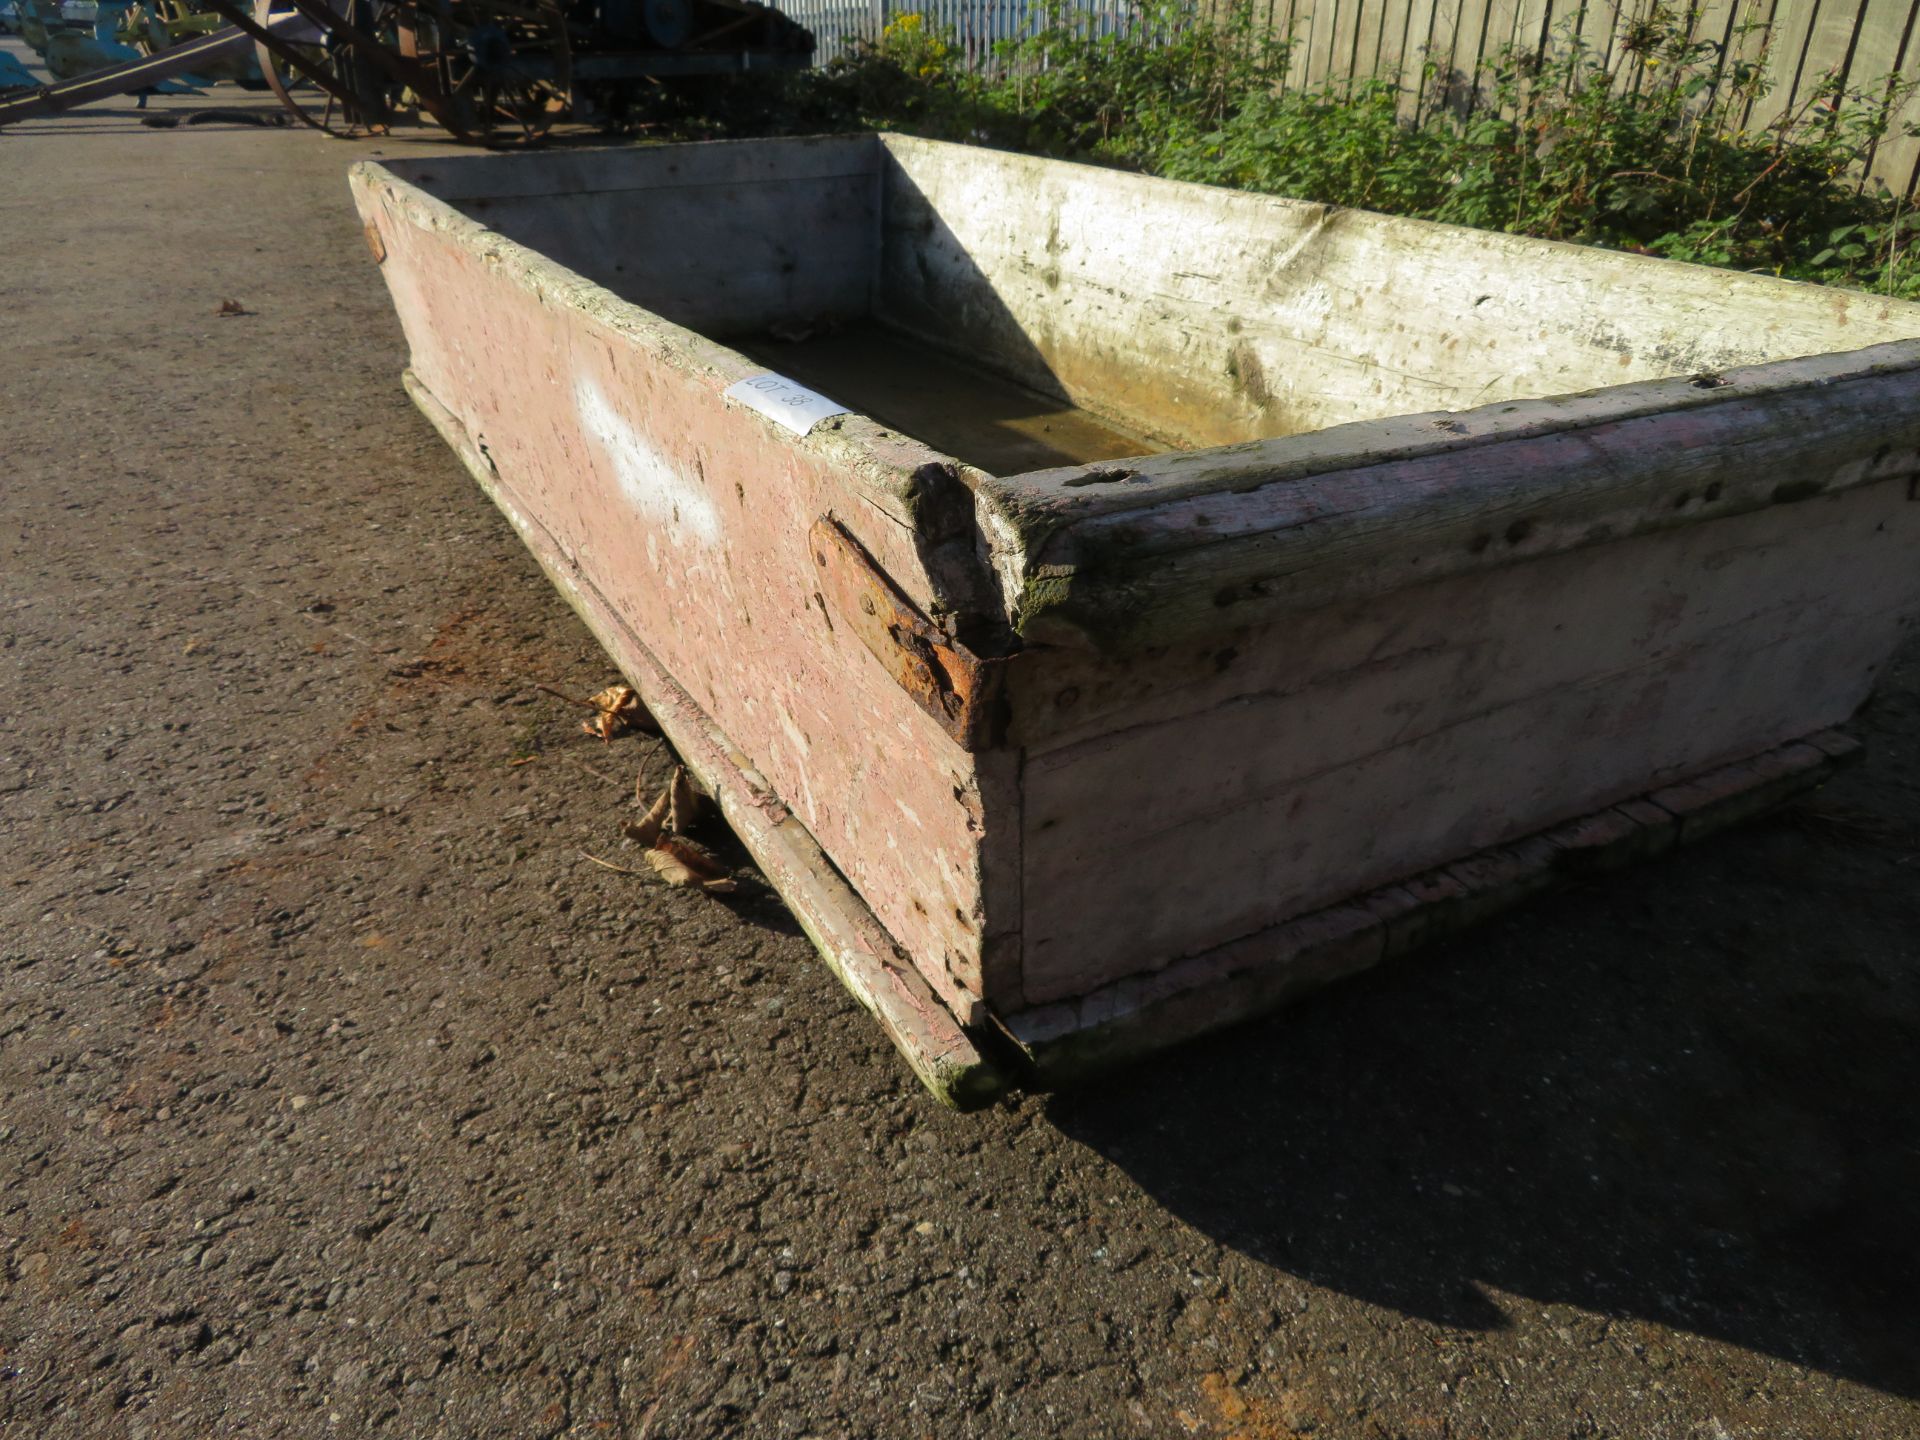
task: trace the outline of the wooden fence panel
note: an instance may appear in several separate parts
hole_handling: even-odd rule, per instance
[[[1456,27],[1461,0],[1434,0],[1430,16],[1425,59],[1435,68],[1436,74],[1423,88],[1418,112],[1423,116],[1433,109],[1437,99],[1451,89]]]
[[[1734,31],[1750,7],[1750,0],[1702,0],[1695,11],[1691,29],[1695,40],[1713,43],[1719,51],[1716,73],[1724,76]]]
[[[1613,0],[1578,0],[1577,6],[1567,19],[1564,35],[1568,42],[1577,42],[1596,63],[1604,57],[1610,48],[1617,10]]]
[[[1749,116],[1749,128],[1759,129],[1800,112],[1806,96],[1820,77],[1819,57],[1810,54],[1809,48],[1823,0],[1780,0],[1773,17],[1770,56],[1774,87],[1756,102]],[[1824,0],[1830,6],[1849,4],[1851,0]]]
[[[1399,110],[1403,116],[1410,116],[1414,99],[1409,88],[1417,85],[1418,47],[1409,37],[1414,15],[1423,8],[1416,0],[1384,0],[1382,7],[1382,24],[1375,64],[1375,75],[1393,81],[1401,87]]]
[[[1519,0],[1516,10],[1512,39],[1516,49],[1537,56],[1541,53],[1544,44],[1552,43],[1551,31],[1558,23],[1554,0]]]
[[[1909,81],[1920,77],[1920,10],[1920,0],[1874,0],[1869,9],[1869,25],[1863,25],[1852,76],[1856,85],[1880,81],[1880,93],[1891,97],[1903,76]],[[1869,166],[1869,175],[1899,193],[1913,193],[1920,178],[1920,138],[1904,134],[1906,125],[1920,126],[1920,87],[1914,87],[1893,115],[1889,132],[1876,147]]]
[[[1400,83],[1403,117],[1418,118],[1438,99],[1464,114],[1472,106],[1475,73],[1510,44],[1521,50],[1579,42],[1602,64],[1615,62],[1635,21],[1644,19],[1655,0],[1252,0],[1268,33],[1295,42],[1289,85],[1339,85],[1372,75]],[[1920,0],[1680,0],[1695,36],[1723,50],[1723,65],[1768,56],[1774,87],[1733,121],[1752,131],[1801,110],[1829,74],[1843,74],[1848,85],[1893,95],[1887,84],[1920,81]],[[776,5],[815,32],[821,62],[841,52],[848,39],[874,39],[891,16],[915,11],[953,32],[971,63],[990,64],[995,41],[1029,32],[1039,0],[773,0]],[[1904,134],[1906,124],[1920,125],[1920,93],[1906,94],[1891,129],[1870,156],[1869,175],[1899,193],[1913,194],[1920,179],[1920,138]],[[1133,0],[1069,0],[1101,34],[1124,28],[1139,14]],[[1422,87],[1421,69],[1430,60],[1439,70],[1436,84]],[[1232,0],[1204,0],[1207,13],[1221,13]],[[1642,67],[1622,66],[1630,85]]]
[[[1340,78],[1334,66],[1334,37],[1341,5],[1363,4],[1363,0],[1313,0],[1310,37],[1308,41],[1308,64],[1303,79],[1309,84],[1323,84],[1330,79]]]
[[[1351,73],[1353,78],[1368,78],[1380,74],[1379,56],[1383,31],[1391,5],[1389,0],[1372,0],[1361,9],[1357,18],[1353,46],[1353,64]]]
[[[1445,0],[1408,0],[1406,20],[1404,25],[1399,55],[1400,115],[1410,121],[1417,118],[1424,102],[1424,73],[1436,6]]]

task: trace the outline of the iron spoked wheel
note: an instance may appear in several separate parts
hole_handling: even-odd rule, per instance
[[[571,107],[571,57],[566,22],[556,0],[423,0],[414,23],[421,28],[417,42],[423,51],[430,46],[433,73],[440,86],[439,107],[449,128],[464,137],[494,146],[537,143]]]
[[[292,115],[311,127],[339,137],[385,132],[390,126],[393,107],[390,82],[373,61],[339,35],[315,29],[309,38],[292,42],[302,59],[326,74],[341,93],[337,95],[310,84],[281,56],[256,41],[256,55],[266,85]],[[372,35],[386,38],[392,33],[392,7],[383,0],[328,0],[328,7],[344,21]],[[258,25],[267,26],[270,15],[292,9],[287,0],[257,0],[253,17]]]

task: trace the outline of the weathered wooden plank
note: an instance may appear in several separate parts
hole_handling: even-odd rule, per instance
[[[1340,0],[1331,41],[1328,78],[1342,93],[1351,91],[1355,79],[1370,74],[1370,68],[1356,62],[1363,17],[1368,12],[1377,13],[1381,0]]]
[[[1367,904],[1361,903],[1330,909],[1175,965],[1161,975],[1124,980],[1082,999],[1035,1008],[1010,1017],[1004,1024],[1008,1035],[1026,1055],[1041,1085],[1055,1087],[1072,1083],[1124,1059],[1271,1010],[1291,998],[1378,963],[1384,955],[1385,925]]]
[[[1447,0],[1407,0],[1407,10],[1400,47],[1399,78],[1401,93],[1398,114],[1404,122],[1413,123],[1426,113],[1429,87],[1426,72],[1435,12]]]
[[[1920,67],[1920,53],[1914,46],[1916,28],[1920,28],[1920,0],[1867,0],[1850,71],[1850,81],[1881,97],[1892,98],[1902,77]],[[1894,116],[1887,133],[1870,150],[1862,179],[1875,178],[1897,193],[1905,193],[1913,161],[1902,149],[1917,143],[1904,132],[1908,123],[1920,122],[1920,92],[1913,94]]]
[[[1563,874],[1584,875],[1612,871],[1665,852],[1678,840],[1678,826],[1667,813],[1641,799],[1589,815],[1543,832],[1543,837],[1560,849],[1557,866]]]
[[[1858,54],[1858,40],[1871,8],[1872,0],[1820,0],[1808,31],[1807,50],[1808,63],[1801,77],[1801,97],[1805,98],[1824,82],[1847,86],[1857,64],[1871,64],[1871,59]],[[1860,75],[1861,81],[1877,76],[1882,72],[1878,69]]]
[[[1749,128],[1760,131],[1806,111],[1808,92],[1836,58],[1811,53],[1809,46],[1823,0],[1784,0],[1774,8],[1770,30],[1770,68],[1775,88],[1755,101],[1746,120]],[[1847,4],[1850,0],[1824,0],[1828,4]]]
[[[1453,61],[1453,68],[1458,78],[1458,106],[1462,114],[1469,114],[1481,104],[1482,63],[1498,45],[1489,46],[1489,36],[1498,25],[1497,9],[1502,0],[1460,0]]]
[[[1349,90],[1361,82],[1371,80],[1382,75],[1381,56],[1383,33],[1391,12],[1396,10],[1396,0],[1366,0],[1358,9],[1358,18],[1352,46],[1352,56],[1348,69]]]
[[[1864,758],[1864,747],[1860,742],[1840,731],[1830,730],[1818,732],[1804,737],[1804,743],[1814,746],[1838,765],[1843,766],[1857,763]]]
[[[1312,0],[1271,0],[1272,25],[1277,38],[1289,48],[1283,88],[1296,90],[1303,87],[1306,64],[1305,56],[1306,42],[1301,14],[1310,12]]]
[[[764,331],[768,326],[851,318],[866,310],[871,239],[877,220],[877,184],[871,173],[744,184],[720,189],[701,185],[472,200],[464,203],[489,229],[540,253],[665,319],[713,337]]]
[[[1787,745],[1748,762],[1725,767],[1710,774],[1652,792],[1647,800],[1672,814],[1679,825],[1679,840],[1685,844],[1773,807],[1780,800],[1805,788],[1807,775],[1829,771],[1834,760],[1823,748],[1809,744]]]
[[[1660,774],[1686,774],[1851,715],[1920,596],[1920,574],[1910,562],[1920,525],[1899,484],[1848,492],[1801,514],[1767,511],[1633,542],[1586,551],[1302,616],[1283,631],[1237,638],[1244,649],[1215,685],[1171,692],[1124,715],[1124,728],[1059,749],[1029,745],[1026,767],[1025,991],[1030,1001],[1061,997],[1418,870],[1544,824],[1623,800]],[[1355,666],[1340,667],[1370,637],[1380,647]]]
[[[491,201],[545,197],[573,198],[638,190],[652,191],[771,184],[875,174],[878,158],[871,136],[845,135],[789,139],[709,142],[700,146],[626,147],[433,156],[430,160],[393,160],[387,168],[428,194],[450,202],[479,198]]]
[[[1731,60],[1750,66],[1769,62],[1774,56],[1772,42],[1775,20],[1780,8],[1780,0],[1748,0],[1733,38]],[[1754,104],[1750,98],[1729,116],[1738,131],[1750,132],[1753,126]]]
[[[1127,464],[1143,477],[1137,510],[1081,520],[1025,551],[1018,615],[1028,634],[1119,651],[1225,631],[1311,606],[1378,593],[1415,575],[1436,579],[1686,524],[1704,516],[1727,517],[1897,477],[1901,486],[1920,465],[1920,411],[1915,346],[1894,349],[1907,369],[1857,375],[1816,395],[1784,390],[1751,393],[1722,403],[1525,433],[1550,402],[1510,406],[1515,430],[1487,445],[1395,458],[1392,445],[1411,428],[1379,421],[1373,452],[1356,432],[1349,469],[1321,461],[1344,436],[1333,433],[1216,454],[1204,467],[1191,456],[1150,457]],[[1158,481],[1186,498],[1150,503]],[[1664,382],[1648,388],[1649,403],[1675,388]],[[1303,457],[1297,469],[1284,458],[1291,449]],[[1498,436],[1499,418],[1479,420]],[[1737,385],[1755,372],[1729,372]]]
[[[1165,645],[1144,654],[1050,649],[1043,665],[1031,660],[1015,662],[1010,688],[1009,742],[1024,747],[1031,759],[1128,728],[1176,723],[1187,716],[1245,702],[1247,696],[1289,697],[1301,686],[1295,655],[1312,651],[1316,676],[1357,675],[1374,665],[1430,667],[1410,682],[1430,689],[1446,682],[1457,648],[1444,624],[1426,620],[1410,629],[1392,608],[1370,599],[1346,604],[1331,586],[1305,605],[1262,626],[1234,628]],[[1586,650],[1564,651],[1556,637],[1546,637],[1529,663],[1536,668],[1512,672],[1545,682],[1575,683]],[[1737,620],[1750,591],[1702,586],[1693,604],[1706,607],[1709,595],[1718,595],[1717,609],[1701,610],[1702,624],[1727,625]],[[1830,511],[1826,502],[1815,502],[1795,515],[1793,524],[1814,524]],[[1604,571],[1618,553],[1603,546],[1585,552]],[[1619,623],[1639,624],[1643,600],[1622,610]],[[1637,651],[1630,645],[1608,663],[1627,664]],[[1499,689],[1483,689],[1479,695],[1490,704],[1503,698]],[[1913,523],[1904,507],[1897,512],[1894,528]],[[1516,584],[1544,573],[1527,567]],[[1892,504],[1901,483],[1889,481]]]
[[[935,1095],[955,1108],[974,1109],[989,1102],[1004,1088],[1007,1076],[982,1053],[808,833],[737,748],[673,678],[614,605],[592,586],[562,585],[562,591],[641,696],[655,721],[769,880],[777,888],[833,972],[862,1006],[874,1015],[909,1065]],[[463,423],[409,372],[405,382],[410,395],[509,519],[540,562],[557,576],[568,573],[571,564],[547,530],[502,488],[489,451],[475,441]]]
[[[1387,959],[1397,958],[1528,898],[1562,874],[1579,874],[1635,862],[1672,846],[1679,828],[1665,810],[1646,801],[1635,801],[1532,838],[1476,855],[1449,867],[1295,919],[1180,961],[1151,976],[1127,977],[1079,999],[1043,1005],[1009,1017],[1002,1024],[1044,1086],[1071,1086],[1128,1059],[1265,1015],[1306,993]],[[1737,783],[1716,787],[1712,775],[1702,780],[1723,792],[1723,804],[1696,809],[1690,842],[1820,785],[1841,760],[1811,766],[1767,753],[1729,768]],[[1740,783],[1759,781],[1759,799]],[[1775,779],[1783,770],[1793,778],[1784,786]]]
[[[1711,67],[1714,78],[1709,90],[1700,100],[1703,105],[1720,101],[1730,53],[1729,47],[1742,11],[1750,0],[1696,0],[1692,12],[1691,34],[1697,42],[1714,44],[1717,48]]]
[[[1460,86],[1467,77],[1458,62],[1461,50],[1460,33],[1463,27],[1465,10],[1484,0],[1435,0],[1428,39],[1428,59],[1434,68],[1428,87],[1428,95],[1423,115],[1454,106]]]
[[[1311,430],[1374,416],[1428,412],[1826,350],[1834,346],[1834,307],[1845,307],[1848,340],[1861,345],[1920,332],[1901,318],[1918,313],[1888,302],[1613,253],[1445,227],[1009,156],[1007,188],[978,186],[972,161],[926,142],[888,141],[898,171],[886,180],[882,312],[934,343],[993,358],[1029,384],[1169,443],[1208,445]],[[1219,295],[1243,297],[1222,323]]]
[[[1305,26],[1304,67],[1301,78],[1305,87],[1324,85],[1332,72],[1333,39],[1342,4],[1355,4],[1358,0],[1312,0],[1305,8],[1304,21]]]
[[[943,610],[923,546],[940,457],[854,416],[828,422],[803,440],[720,396],[727,385],[757,370],[741,355],[649,316],[368,166],[353,175],[364,218],[378,227],[388,257],[384,267],[420,382],[457,417],[497,475],[495,493],[538,522],[566,561],[562,588],[592,589],[653,644],[662,664],[747,754],[951,1003],[963,1010],[980,994],[985,895],[979,854],[981,767],[877,665],[853,633],[833,630],[815,600],[804,535],[821,514],[840,516],[917,607]],[[879,787],[867,783],[913,753],[922,758]]]
[[[1411,117],[1418,95],[1409,93],[1410,88],[1417,91],[1418,81],[1407,74],[1414,52],[1409,49],[1408,35],[1413,10],[1417,7],[1417,0],[1382,0],[1379,9],[1380,22],[1373,73],[1379,79],[1395,84],[1400,88],[1399,111],[1403,118]]]
[[[1553,44],[1556,15],[1555,0],[1517,0],[1514,9],[1512,40],[1515,49],[1537,59]]]
[[[1614,34],[1620,19],[1620,0],[1582,0],[1575,17],[1575,29],[1580,45],[1595,64],[1605,66],[1611,62]]]
[[[870,137],[828,137],[795,141],[722,143],[711,147],[639,147],[610,151],[558,151],[542,155],[452,156],[394,164],[393,173],[456,207],[494,232],[663,317],[709,335],[857,314],[865,309],[878,201],[879,148]]]

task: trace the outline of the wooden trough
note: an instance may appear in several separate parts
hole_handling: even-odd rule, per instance
[[[1860,705],[1920,604],[1920,307],[1876,297],[896,137],[856,136],[359,164],[351,183],[412,349],[407,386],[624,670],[826,956],[934,1090],[961,1105],[990,1095],[1011,1063],[1048,1082],[1235,1020],[1483,914],[1569,870],[1644,857],[1817,782],[1851,747],[1828,731]]]

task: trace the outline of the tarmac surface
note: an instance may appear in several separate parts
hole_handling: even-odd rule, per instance
[[[1908,1437],[1920,1424],[1920,671],[1911,652],[1855,726],[1870,759],[1807,803],[1660,864],[1557,894],[1424,955],[1071,1096],[1019,1096],[971,1118],[933,1105],[753,873],[725,901],[608,871],[634,773],[667,763],[643,737],[601,746],[537,681],[582,694],[616,678],[587,635],[399,388],[404,345],[347,200],[348,160],[429,146],[220,125],[148,130],[125,103],[0,134],[0,1055],[0,1433],[10,1437],[408,1436],[855,1437]]]

